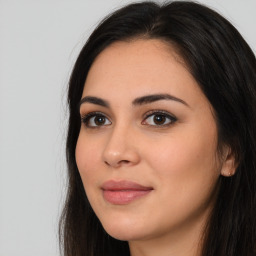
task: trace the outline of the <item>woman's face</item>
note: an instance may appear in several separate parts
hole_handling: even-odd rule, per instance
[[[217,131],[216,124],[210,104],[180,58],[170,46],[158,40],[136,40],[129,42],[116,42],[104,50],[95,60],[88,74],[83,91],[80,109],[82,121],[81,128],[76,147],[76,160],[86,193],[92,207],[106,231],[112,236],[118,239],[133,241],[153,239],[158,237],[171,236],[193,227],[201,229],[212,205],[217,181],[223,166],[217,155]]]

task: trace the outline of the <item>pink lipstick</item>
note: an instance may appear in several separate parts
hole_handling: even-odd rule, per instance
[[[131,181],[115,181],[111,180],[104,183],[101,188],[102,188],[103,192],[103,196],[105,200],[112,204],[119,205],[124,205],[129,203],[150,193],[153,189],[152,187],[146,187]]]

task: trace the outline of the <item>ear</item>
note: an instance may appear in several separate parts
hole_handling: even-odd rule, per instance
[[[224,146],[222,154],[222,161],[221,172],[220,172],[222,176],[229,177],[233,176],[235,174],[237,166],[236,160],[234,154],[229,146]]]

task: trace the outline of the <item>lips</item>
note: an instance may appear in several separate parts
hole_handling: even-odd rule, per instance
[[[128,181],[115,181],[111,180],[106,182],[102,185],[103,196],[105,200],[112,204],[119,205],[123,205],[128,204],[137,199],[145,196],[149,194],[153,189],[152,187],[147,187],[134,182]]]

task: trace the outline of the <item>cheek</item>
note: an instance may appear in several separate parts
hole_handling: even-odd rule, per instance
[[[179,186],[187,181],[201,182],[207,177],[216,177],[218,174],[218,164],[216,156],[217,141],[216,139],[217,135],[215,129],[207,130],[205,132],[201,130],[195,131],[191,129],[189,132],[182,131],[157,143],[156,142],[153,151],[147,150],[147,157],[152,168],[151,169],[157,170],[158,174],[164,182],[166,182],[166,178]]]
[[[84,177],[89,178],[91,177],[93,173],[95,173],[94,169],[96,169],[99,161],[99,152],[97,143],[91,143],[89,138],[85,138],[85,136],[80,132],[77,143],[75,153],[76,161],[79,172],[84,182]]]
[[[99,165],[100,155],[99,148],[99,144],[94,140],[80,132],[77,143],[75,153],[77,166],[80,174],[87,197],[91,205],[99,204],[99,198],[96,191],[99,175],[99,171],[101,168]]]
[[[202,134],[198,137],[196,136],[186,137],[181,135],[179,136],[174,136],[169,138],[169,141],[163,141],[158,143],[154,150],[158,154],[153,154],[148,151],[147,159],[149,159],[150,169],[155,171],[158,181],[157,186],[159,193],[159,205],[165,205],[165,210],[168,214],[172,214],[173,218],[177,221],[184,219],[195,214],[201,214],[212,201],[212,196],[213,196],[219,175],[218,171],[218,166],[215,155],[216,151],[216,144],[215,137],[212,135],[210,140]]]

